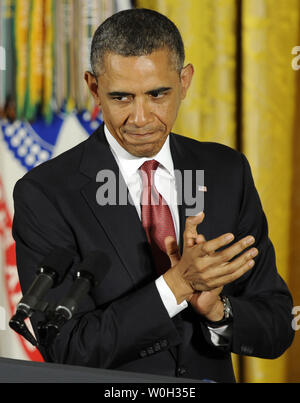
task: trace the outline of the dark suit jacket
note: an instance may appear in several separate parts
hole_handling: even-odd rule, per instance
[[[291,343],[294,335],[291,324],[292,299],[287,287],[277,272],[273,247],[268,237],[267,222],[252,177],[248,162],[242,154],[222,145],[211,143],[202,143],[173,134],[170,135],[170,146],[175,169],[182,170],[205,170],[205,220],[198,229],[208,240],[227,232],[235,233],[236,240],[251,234],[256,238],[256,246],[259,251],[255,267],[235,282],[225,286],[223,293],[230,298],[234,315],[232,339],[228,348],[213,346],[203,318],[190,307],[174,318],[170,319],[156,288],[154,271],[150,252],[145,233],[134,206],[98,206],[96,199],[96,192],[100,185],[96,180],[97,172],[107,168],[118,174],[118,167],[108,146],[102,125],[89,139],[56,158],[30,171],[16,184],[14,192],[15,210],[13,233],[16,243],[18,271],[22,290],[26,291],[35,277],[35,270],[45,255],[58,246],[66,247],[74,251],[77,263],[92,251],[99,250],[105,255],[104,264],[110,268],[105,277],[82,302],[80,313],[66,325],[51,349],[41,351],[47,360],[62,363],[200,379],[207,378],[215,381],[230,382],[234,381],[230,352],[266,358],[275,358],[282,354]],[[49,292],[49,303],[57,303],[68,290],[72,282],[71,270],[63,284]],[[185,203],[179,209],[181,228],[181,247],[185,220]],[[35,329],[37,321],[34,314],[32,321]]]

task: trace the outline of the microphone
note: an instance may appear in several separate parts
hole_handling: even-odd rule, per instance
[[[53,343],[55,339],[60,333],[61,328],[65,325],[66,322],[73,318],[74,315],[78,310],[80,302],[84,296],[88,294],[92,288],[100,283],[104,278],[109,270],[109,262],[107,257],[103,252],[95,251],[91,253],[83,260],[75,274],[73,283],[68,294],[66,296],[57,306],[49,322],[40,326],[41,333],[43,336],[45,346],[48,346]]]
[[[67,272],[70,268],[73,262],[73,256],[75,255],[65,248],[58,248],[52,250],[43,260],[37,272],[37,276],[27,292],[25,294],[18,304],[15,315],[10,320],[9,325],[13,330],[20,334],[33,344],[36,346],[37,342],[27,328],[24,322],[26,318],[31,317],[32,313],[37,310],[44,312],[48,305],[48,304],[42,300],[50,289],[59,285],[63,280]]]

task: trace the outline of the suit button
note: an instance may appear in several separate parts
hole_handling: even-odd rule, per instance
[[[177,377],[181,377],[185,375],[187,371],[185,367],[178,367],[176,371],[176,375]]]
[[[159,352],[161,349],[161,345],[159,343],[155,343],[153,347],[154,347],[154,351],[157,352]]]
[[[147,356],[147,352],[145,350],[141,350],[143,351],[140,351],[139,355],[141,358],[145,358]]]
[[[166,348],[168,345],[168,341],[166,340],[162,340],[161,342],[160,340],[160,345],[162,348]]]

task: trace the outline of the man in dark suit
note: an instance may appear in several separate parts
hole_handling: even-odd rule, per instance
[[[95,33],[91,56],[92,72],[86,72],[85,78],[95,101],[101,106],[105,123],[86,141],[56,158],[34,169],[17,183],[14,191],[15,211],[13,233],[16,243],[18,268],[22,290],[26,291],[34,279],[35,269],[47,253],[60,245],[72,250],[77,263],[97,249],[102,252],[108,273],[82,302],[79,313],[63,327],[60,335],[50,347],[41,351],[46,359],[55,362],[199,379],[207,378],[222,382],[233,382],[234,378],[230,353],[269,358],[279,357],[293,341],[291,321],[292,300],[288,288],[277,272],[273,247],[268,237],[267,224],[246,158],[242,154],[222,145],[199,142],[171,133],[181,102],[185,97],[193,76],[193,65],[184,66],[184,48],[178,29],[167,18],[153,11],[139,9],[118,13],[103,23]],[[58,302],[67,292],[72,281],[72,269],[62,285],[48,293],[50,302]],[[197,202],[199,191],[205,194],[205,214],[200,210],[188,218],[191,198]],[[106,204],[104,178],[113,173],[114,197]],[[121,188],[128,190],[130,203],[119,203]],[[193,198],[177,197],[182,188],[197,195]],[[196,174],[204,170],[205,185],[199,186]],[[36,330],[37,319],[31,320]]]

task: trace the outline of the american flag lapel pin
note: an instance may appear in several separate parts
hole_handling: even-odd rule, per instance
[[[205,186],[198,186],[198,191],[207,192],[207,187]]]

